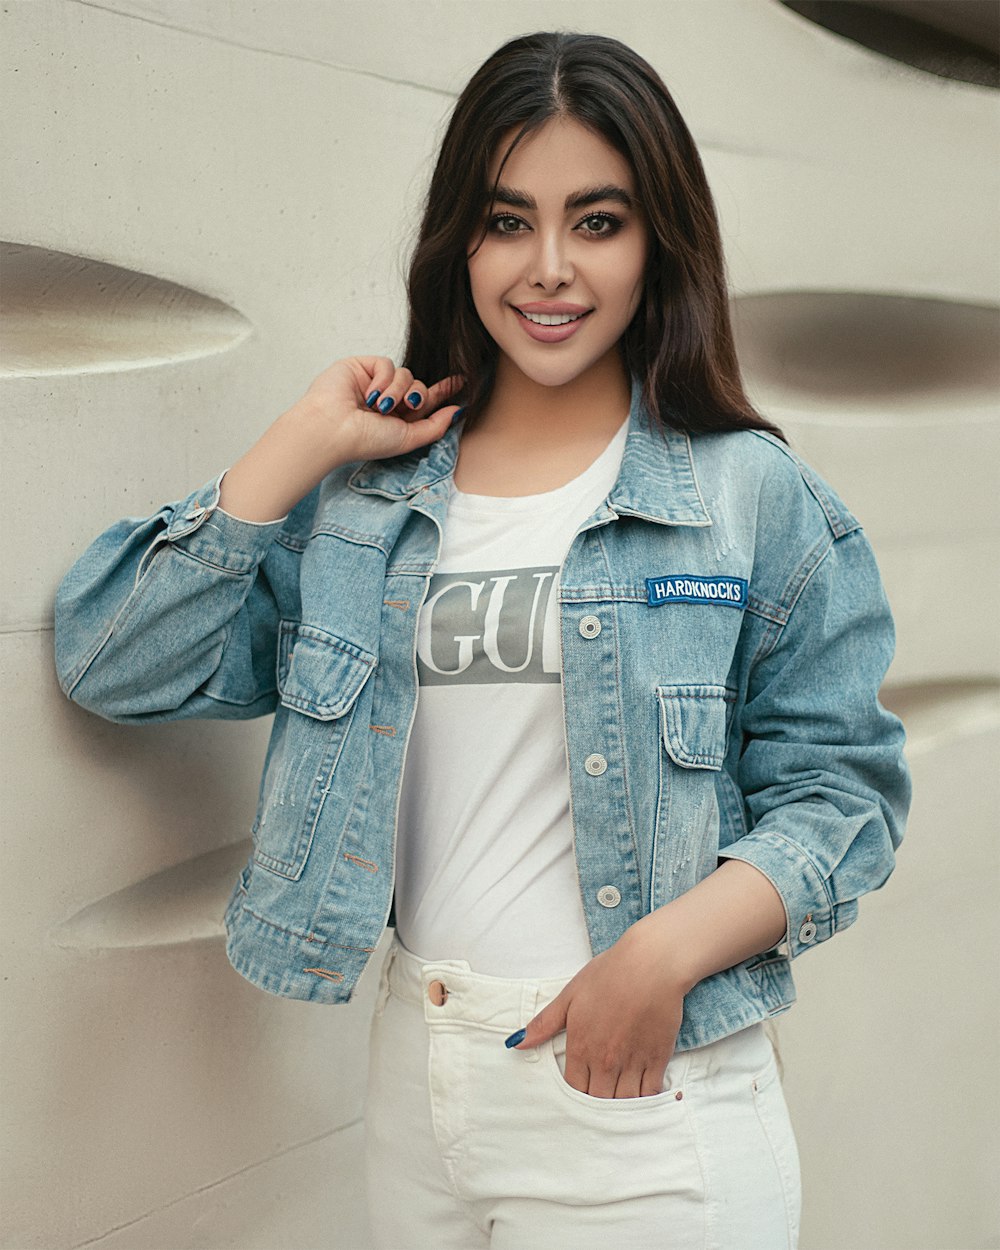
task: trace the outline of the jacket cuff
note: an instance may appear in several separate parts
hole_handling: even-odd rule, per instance
[[[786,934],[778,945],[787,945],[790,959],[829,938],[852,922],[857,912],[856,904],[834,908],[824,880],[812,862],[800,847],[780,833],[752,832],[717,852],[719,859],[738,859],[750,864],[765,875],[781,897],[786,913]]]
[[[281,528],[285,518],[263,523],[252,522],[235,517],[219,509],[220,488],[224,473],[172,506],[165,535],[166,540],[190,556],[212,566],[231,573],[243,574],[251,572],[260,564]]]

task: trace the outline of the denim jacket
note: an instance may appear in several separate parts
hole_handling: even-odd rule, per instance
[[[563,702],[576,865],[592,951],[604,951],[641,917],[691,888],[727,858],[743,859],[765,874],[784,900],[788,930],[779,946],[701,981],[686,997],[678,1050],[702,1045],[785,1009],[795,1000],[789,961],[854,922],[860,895],[883,884],[892,869],[910,796],[901,725],[876,699],[893,650],[893,625],[870,547],[857,521],[826,484],[779,441],[758,431],[689,436],[653,427],[634,384],[621,472],[608,497],[578,529],[560,573],[559,602]],[[418,695],[415,655],[417,617],[437,561],[461,426],[412,455],[342,467],[328,476],[280,522],[253,525],[218,510],[220,478],[143,520],[124,519],[97,538],[64,578],[56,602],[56,652],[60,686],[77,703],[115,722],[144,723],[192,717],[245,718],[274,713],[248,862],[235,884],[225,913],[229,961],[249,981],[275,994],[328,1003],[348,1002],[391,916],[397,818],[404,758]]]

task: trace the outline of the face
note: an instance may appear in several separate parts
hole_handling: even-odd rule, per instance
[[[636,200],[635,180],[626,159],[600,137],[574,120],[553,119],[524,139],[507,161],[484,241],[469,259],[470,286],[478,316],[501,351],[500,368],[512,366],[539,384],[554,387],[579,379],[615,348],[640,303],[648,244],[644,215]],[[503,154],[517,130],[506,135],[489,169],[491,187]]]

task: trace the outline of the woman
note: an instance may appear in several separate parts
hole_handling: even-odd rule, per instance
[[[852,923],[860,896],[889,875],[909,796],[900,725],[876,701],[892,649],[892,626],[870,549],[857,521],[746,400],[732,344],[718,224],[697,150],[664,84],[638,55],[611,38],[559,33],[516,38],[484,63],[459,98],[435,168],[410,278],[410,331],[402,363],[365,355],[336,362],[223,477],[140,523],[125,520],[102,535],[65,578],[57,603],[57,664],[65,693],[108,718],[125,721],[277,713],[261,785],[253,852],[227,907],[228,955],[239,972],[269,992],[330,1003],[348,1002],[388,920],[396,926],[372,1018],[366,1168],[373,1227],[379,1247],[654,1247],[768,1250],[797,1244],[799,1190],[797,1153],[764,1021],[793,1002],[789,960]]]

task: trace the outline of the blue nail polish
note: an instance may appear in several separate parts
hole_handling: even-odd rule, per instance
[[[411,408],[415,409],[421,405],[422,398],[419,392],[414,392],[407,396],[407,402]]]
[[[386,414],[391,410],[395,402],[391,397],[387,396],[379,402],[378,409],[381,413]]]
[[[381,392],[378,390],[374,390],[367,396],[366,403],[367,407],[371,408],[373,407]]]
[[[505,1043],[506,1048],[512,1048],[517,1046],[525,1039],[526,1033],[526,1028],[522,1028],[506,1038]]]

